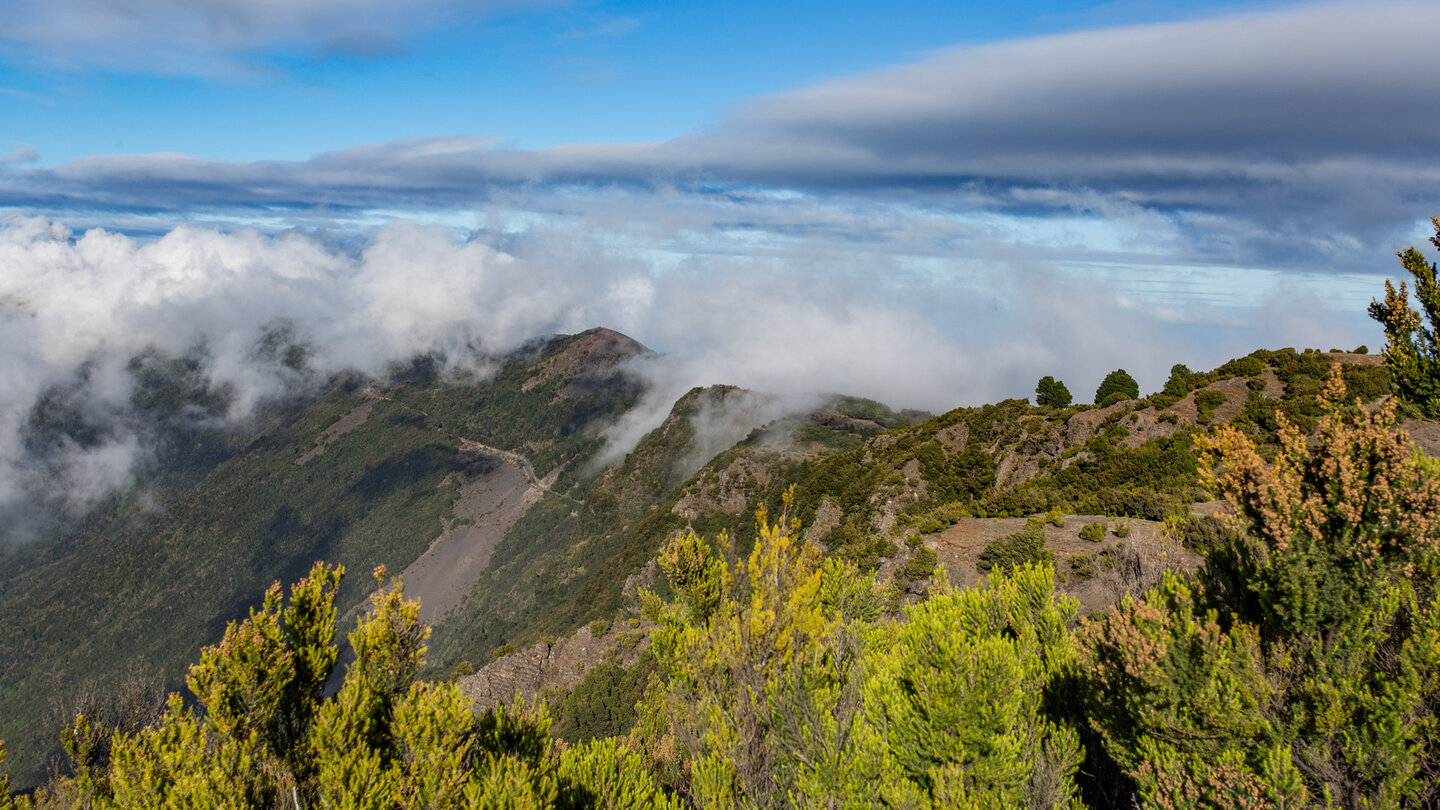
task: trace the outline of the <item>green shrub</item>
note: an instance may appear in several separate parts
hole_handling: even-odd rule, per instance
[[[610,661],[602,661],[590,669],[576,686],[555,705],[555,724],[551,731],[555,736],[573,744],[592,739],[626,735],[635,724],[635,707],[642,695],[650,674],[655,670],[654,658],[646,653],[632,668],[625,669]]]
[[[1131,528],[1128,523],[1117,521],[1112,529],[1116,537],[1123,539],[1129,537],[1131,533]]]
[[[1100,522],[1094,522],[1087,524],[1081,528],[1079,535],[1081,539],[1091,542],[1102,542],[1105,536],[1105,524]]]
[[[940,532],[970,515],[970,511],[964,502],[953,502],[942,505],[922,514],[912,517],[907,517],[905,521],[920,534],[932,534]]]
[[[1231,360],[1224,364],[1208,375],[1203,375],[1211,381],[1236,377],[1250,377],[1261,373],[1266,365],[1266,361],[1255,354]]]
[[[1188,516],[1180,526],[1179,538],[1183,547],[1200,554],[1208,554],[1233,542],[1234,536],[1219,518],[1212,516]]]
[[[1128,395],[1124,392],[1116,392],[1107,396],[1104,400],[1097,403],[1100,407],[1109,407],[1135,398]]]
[[[1065,524],[1062,511],[1059,507],[1054,507],[1049,512],[1046,518],[1046,522],[1058,528],[1063,528]]]
[[[929,515],[920,520],[916,525],[916,531],[921,534],[931,534],[940,532],[949,527],[952,523],[937,516]]]
[[[850,562],[863,571],[872,571],[878,566],[881,559],[895,556],[899,550],[896,544],[885,538],[867,534],[863,535],[857,532],[854,539],[839,546],[838,556]],[[828,537],[826,543],[836,547],[834,543],[828,543]]]
[[[108,762],[97,761],[95,725],[83,711],[67,721],[62,735],[74,776],[57,776],[36,795],[42,807],[168,808],[351,807],[421,807],[658,806],[658,787],[622,806],[604,761],[557,779],[554,768],[562,753],[546,731],[552,726],[543,704],[500,706],[478,715],[456,684],[415,680],[423,665],[430,629],[419,621],[420,607],[377,572],[381,587],[348,637],[354,660],[340,671],[334,598],[344,569],[316,564],[285,600],[278,583],[267,590],[262,605],[241,622],[228,623],[221,644],[204,648],[186,679],[196,708],[172,691],[162,714],[147,728],[116,730],[106,738]],[[333,698],[322,697],[327,682],[342,680]],[[561,795],[587,798],[586,803],[555,801]],[[8,789],[0,795],[0,808],[12,806]]]
[[[1392,392],[1391,377],[1388,367],[1382,365],[1374,366],[1344,365],[1342,370],[1347,396],[1351,398],[1357,397],[1366,402],[1371,402]]]
[[[597,639],[602,637],[610,630],[612,623],[610,620],[600,619],[590,622],[589,627],[590,633],[592,637]]]
[[[1197,393],[1195,399],[1198,408],[1214,408],[1226,401],[1226,397],[1224,393],[1215,389],[1206,389]]]
[[[1433,463],[1394,437],[1392,407],[1364,411],[1343,391],[1337,368],[1318,401],[1317,441],[1291,440],[1272,450],[1234,427],[1215,432],[1204,461],[1216,469],[1216,489],[1236,511],[1234,534],[1212,518],[1188,519],[1179,535],[1206,558],[1197,581],[1167,573],[1144,598],[1127,602],[1079,632],[1081,671],[1088,673],[1089,715],[1107,753],[1134,780],[1141,806],[1268,806],[1431,807],[1440,795],[1434,775],[1440,758],[1433,673],[1440,672],[1440,602],[1434,599],[1440,577],[1435,549],[1440,546],[1440,486]]]
[[[1082,581],[1090,579],[1100,572],[1114,567],[1116,559],[1118,547],[1113,546],[1088,554],[1076,554],[1069,559],[1069,567],[1071,575]]]
[[[1213,389],[1205,389],[1196,393],[1195,398],[1197,409],[1197,421],[1203,424],[1207,424],[1213,419],[1216,408],[1226,401],[1226,396],[1223,392]]]
[[[934,574],[938,561],[938,557],[935,551],[925,546],[920,546],[913,553],[900,572],[902,578],[907,581],[915,581],[927,579]]]
[[[1007,571],[1028,563],[1053,563],[1054,554],[1046,548],[1042,522],[1031,519],[1023,530],[992,541],[980,553],[977,563],[977,570],[983,573],[987,573],[993,570]]]
[[[515,648],[513,644],[505,643],[496,647],[492,652],[493,658],[498,659],[511,654],[515,652]]]

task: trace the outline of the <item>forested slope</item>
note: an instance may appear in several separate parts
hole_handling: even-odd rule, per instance
[[[319,558],[365,570],[384,564],[399,572],[441,534],[463,483],[484,475],[496,461],[466,449],[466,440],[527,453],[542,465],[580,464],[602,444],[601,431],[637,402],[642,385],[617,370],[617,364],[646,350],[607,329],[580,335],[538,343],[506,361],[488,382],[449,378],[424,359],[386,382],[343,376],[312,401],[269,412],[258,425],[207,439],[223,449],[191,464],[188,481],[172,474],[153,501],[140,497],[145,488],[110,500],[73,530],[48,541],[6,550],[0,570],[0,736],[13,744],[12,766],[26,783],[40,776],[43,758],[55,751],[55,710],[99,684],[103,692],[122,679],[157,679],[174,687],[184,662],[256,602],[271,581],[297,579]],[[370,589],[363,580],[351,579],[336,594],[343,611],[358,604]]]

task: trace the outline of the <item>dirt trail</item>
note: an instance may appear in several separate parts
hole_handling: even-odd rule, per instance
[[[520,454],[489,446],[467,438],[459,437],[458,441],[462,450],[474,452],[502,459],[519,468],[532,486],[548,493],[549,487],[537,477],[529,460]]]
[[[444,530],[426,550],[402,570],[405,597],[420,599],[422,621],[434,626],[464,600],[489,564],[493,552],[507,531],[525,512],[548,492],[559,471],[553,471],[543,479],[537,476],[530,461],[521,454],[492,447],[464,437],[454,437],[461,453],[481,456],[495,462],[490,471],[462,484],[461,491]],[[326,430],[319,443],[297,463],[302,463],[325,451],[325,447],[366,420],[377,401],[392,403],[424,415],[429,414],[392,399],[373,386],[366,390],[369,400]],[[348,621],[369,606],[368,599],[350,610],[342,620]]]

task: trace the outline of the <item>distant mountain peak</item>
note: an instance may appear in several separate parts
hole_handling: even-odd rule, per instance
[[[560,397],[573,399],[590,392],[609,375],[620,362],[639,356],[654,355],[653,351],[626,335],[604,327],[597,327],[574,335],[557,339],[538,366],[534,375],[523,383],[522,389],[527,391],[536,386],[557,378],[570,380],[569,385],[560,393]]]

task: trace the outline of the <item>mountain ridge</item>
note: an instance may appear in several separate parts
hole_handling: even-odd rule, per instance
[[[619,463],[592,473],[586,463],[606,446],[606,430],[640,402],[645,384],[627,371],[629,361],[652,353],[611,329],[535,341],[498,364],[490,378],[449,378],[423,358],[383,382],[344,375],[305,405],[279,413],[247,436],[227,438],[236,448],[187,492],[152,513],[115,507],[91,516],[86,530],[51,542],[42,552],[9,552],[0,584],[0,645],[13,652],[0,674],[0,735],[12,741],[12,764],[22,785],[36,781],[51,748],[44,718],[60,672],[60,693],[143,663],[176,687],[179,668],[231,620],[242,617],[272,580],[292,581],[317,557],[362,571],[379,564],[410,573],[406,591],[427,593],[427,617],[436,620],[429,676],[484,664],[502,646],[528,647],[589,623],[624,619],[637,578],[660,586],[651,563],[662,542],[677,531],[728,532],[743,550],[753,539],[752,511],[760,505],[779,515],[782,495],[793,483],[806,537],[867,570],[880,569],[894,580],[902,602],[923,596],[935,564],[936,536],[967,517],[1008,517],[1057,511],[1158,520],[1200,497],[1189,435],[1216,423],[1242,421],[1261,434],[1272,431],[1275,407],[1304,422],[1322,378],[1336,358],[1321,352],[1262,351],[1182,381],[1184,392],[1109,405],[1043,409],[1017,399],[940,414],[898,413],[871,401],[835,396],[813,411],[775,418],[762,395],[723,385],[692,389]],[[1347,378],[1368,399],[1384,395],[1384,368],[1367,359],[1343,364]],[[363,576],[347,578],[338,597],[342,611],[355,608],[368,592]]]

